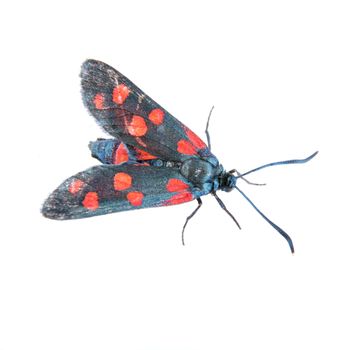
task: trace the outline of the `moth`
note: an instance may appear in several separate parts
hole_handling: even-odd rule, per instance
[[[208,118],[206,128],[207,144],[191,130],[154,101],[123,75],[105,63],[95,60],[88,60],[83,63],[81,70],[81,91],[84,104],[103,130],[113,137],[112,139],[99,139],[89,144],[92,156],[100,161],[103,165],[93,166],[67,179],[48,197],[42,208],[42,214],[47,218],[59,220],[76,219],[136,209],[174,205],[196,200],[198,204],[196,208],[186,219],[182,232],[182,242],[185,228],[190,219],[196,214],[202,204],[201,196],[212,194],[224,211],[232,218],[240,229],[239,224],[216,193],[220,190],[229,192],[235,189],[255,208],[258,213],[286,239],[292,252],[294,252],[293,242],[287,233],[265,216],[237,186],[237,181],[242,179],[251,184],[244,176],[270,166],[306,163],[315,156],[317,152],[304,159],[296,159],[266,164],[242,174],[234,170],[225,171],[216,156],[212,154],[208,128],[211,112]]]

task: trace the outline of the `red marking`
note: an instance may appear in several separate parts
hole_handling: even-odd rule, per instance
[[[139,206],[142,205],[143,198],[144,196],[142,192],[130,192],[127,194],[127,198],[131,205],[135,206]]]
[[[157,157],[152,155],[149,153],[141,149],[135,148],[137,155],[137,159],[140,160],[145,160],[156,159]]]
[[[186,155],[193,155],[197,154],[196,150],[192,144],[189,141],[182,139],[177,143],[178,148],[177,146],[178,153],[179,152]]]
[[[99,206],[98,194],[95,192],[88,192],[85,196],[84,200],[82,202],[83,206],[88,209],[91,210],[96,210]]]
[[[113,91],[113,100],[116,104],[120,105],[124,103],[124,102],[128,96],[130,91],[129,90],[124,84],[120,84],[116,86]]]
[[[174,178],[173,178],[169,180],[166,186],[167,190],[170,192],[175,192],[182,191],[188,189],[189,186],[184,182],[178,179]]]
[[[132,181],[132,177],[126,173],[120,172],[121,173],[116,173],[114,177],[114,186],[115,190],[119,191],[127,189],[130,187],[131,187]]]
[[[193,200],[193,194],[188,191],[187,191],[180,193],[176,194],[169,199],[165,202],[165,205],[172,205],[179,204]]]
[[[70,184],[68,189],[71,194],[75,194],[77,193],[81,190],[85,183],[82,180],[78,179],[74,179]]]
[[[150,166],[150,164],[146,163],[136,163],[132,165],[136,166]]]
[[[189,129],[187,128],[186,127],[185,131],[189,139],[194,146],[198,149],[202,149],[207,147],[205,143],[194,133]]]
[[[147,146],[142,140],[141,138],[137,137],[134,139],[142,146],[146,148]]]
[[[95,105],[96,109],[103,109],[104,107],[104,97],[101,93],[97,93],[99,94],[96,94],[93,101]]]
[[[131,122],[127,124],[127,128],[130,135],[140,137],[138,136],[143,136],[146,134],[147,130],[147,126],[145,121],[143,117],[135,115],[132,118]]]
[[[149,117],[149,118],[155,125],[159,125],[163,123],[164,115],[165,113],[160,109],[154,109],[150,112]]]
[[[129,158],[127,149],[123,143],[120,143],[120,144],[116,150],[115,150],[113,163],[116,164],[120,164],[128,161]]]

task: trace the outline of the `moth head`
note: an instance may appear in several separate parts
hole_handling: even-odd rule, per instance
[[[224,172],[220,179],[220,189],[226,192],[230,192],[231,191],[235,188],[237,180],[237,177],[232,173],[235,171]]]

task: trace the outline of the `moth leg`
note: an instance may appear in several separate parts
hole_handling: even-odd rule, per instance
[[[188,222],[197,212],[202,205],[202,201],[201,198],[197,198],[198,205],[196,209],[188,216],[183,227],[182,234],[182,244],[185,245],[184,238],[184,232]]]
[[[251,185],[261,186],[265,186],[267,184],[265,183],[258,183],[252,182],[241,176],[242,175],[238,170],[234,169],[229,171],[230,174],[234,174],[236,173],[238,177],[239,177],[248,184]]]
[[[241,228],[238,222],[235,218],[228,210],[225,205],[222,201],[217,195],[216,192],[214,192],[212,193],[215,198],[223,210],[231,217],[238,227],[240,230]]]
[[[207,121],[205,132],[207,138],[208,148],[210,152],[211,150],[211,145],[209,132],[208,128],[209,130],[209,123],[212,112],[214,108],[214,106],[212,106],[212,107],[209,114]]]

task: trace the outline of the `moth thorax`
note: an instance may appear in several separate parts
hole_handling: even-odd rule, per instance
[[[212,181],[215,172],[212,165],[206,161],[199,159],[193,158],[185,161],[182,165],[180,169],[181,174],[190,181],[196,184],[203,184]]]

